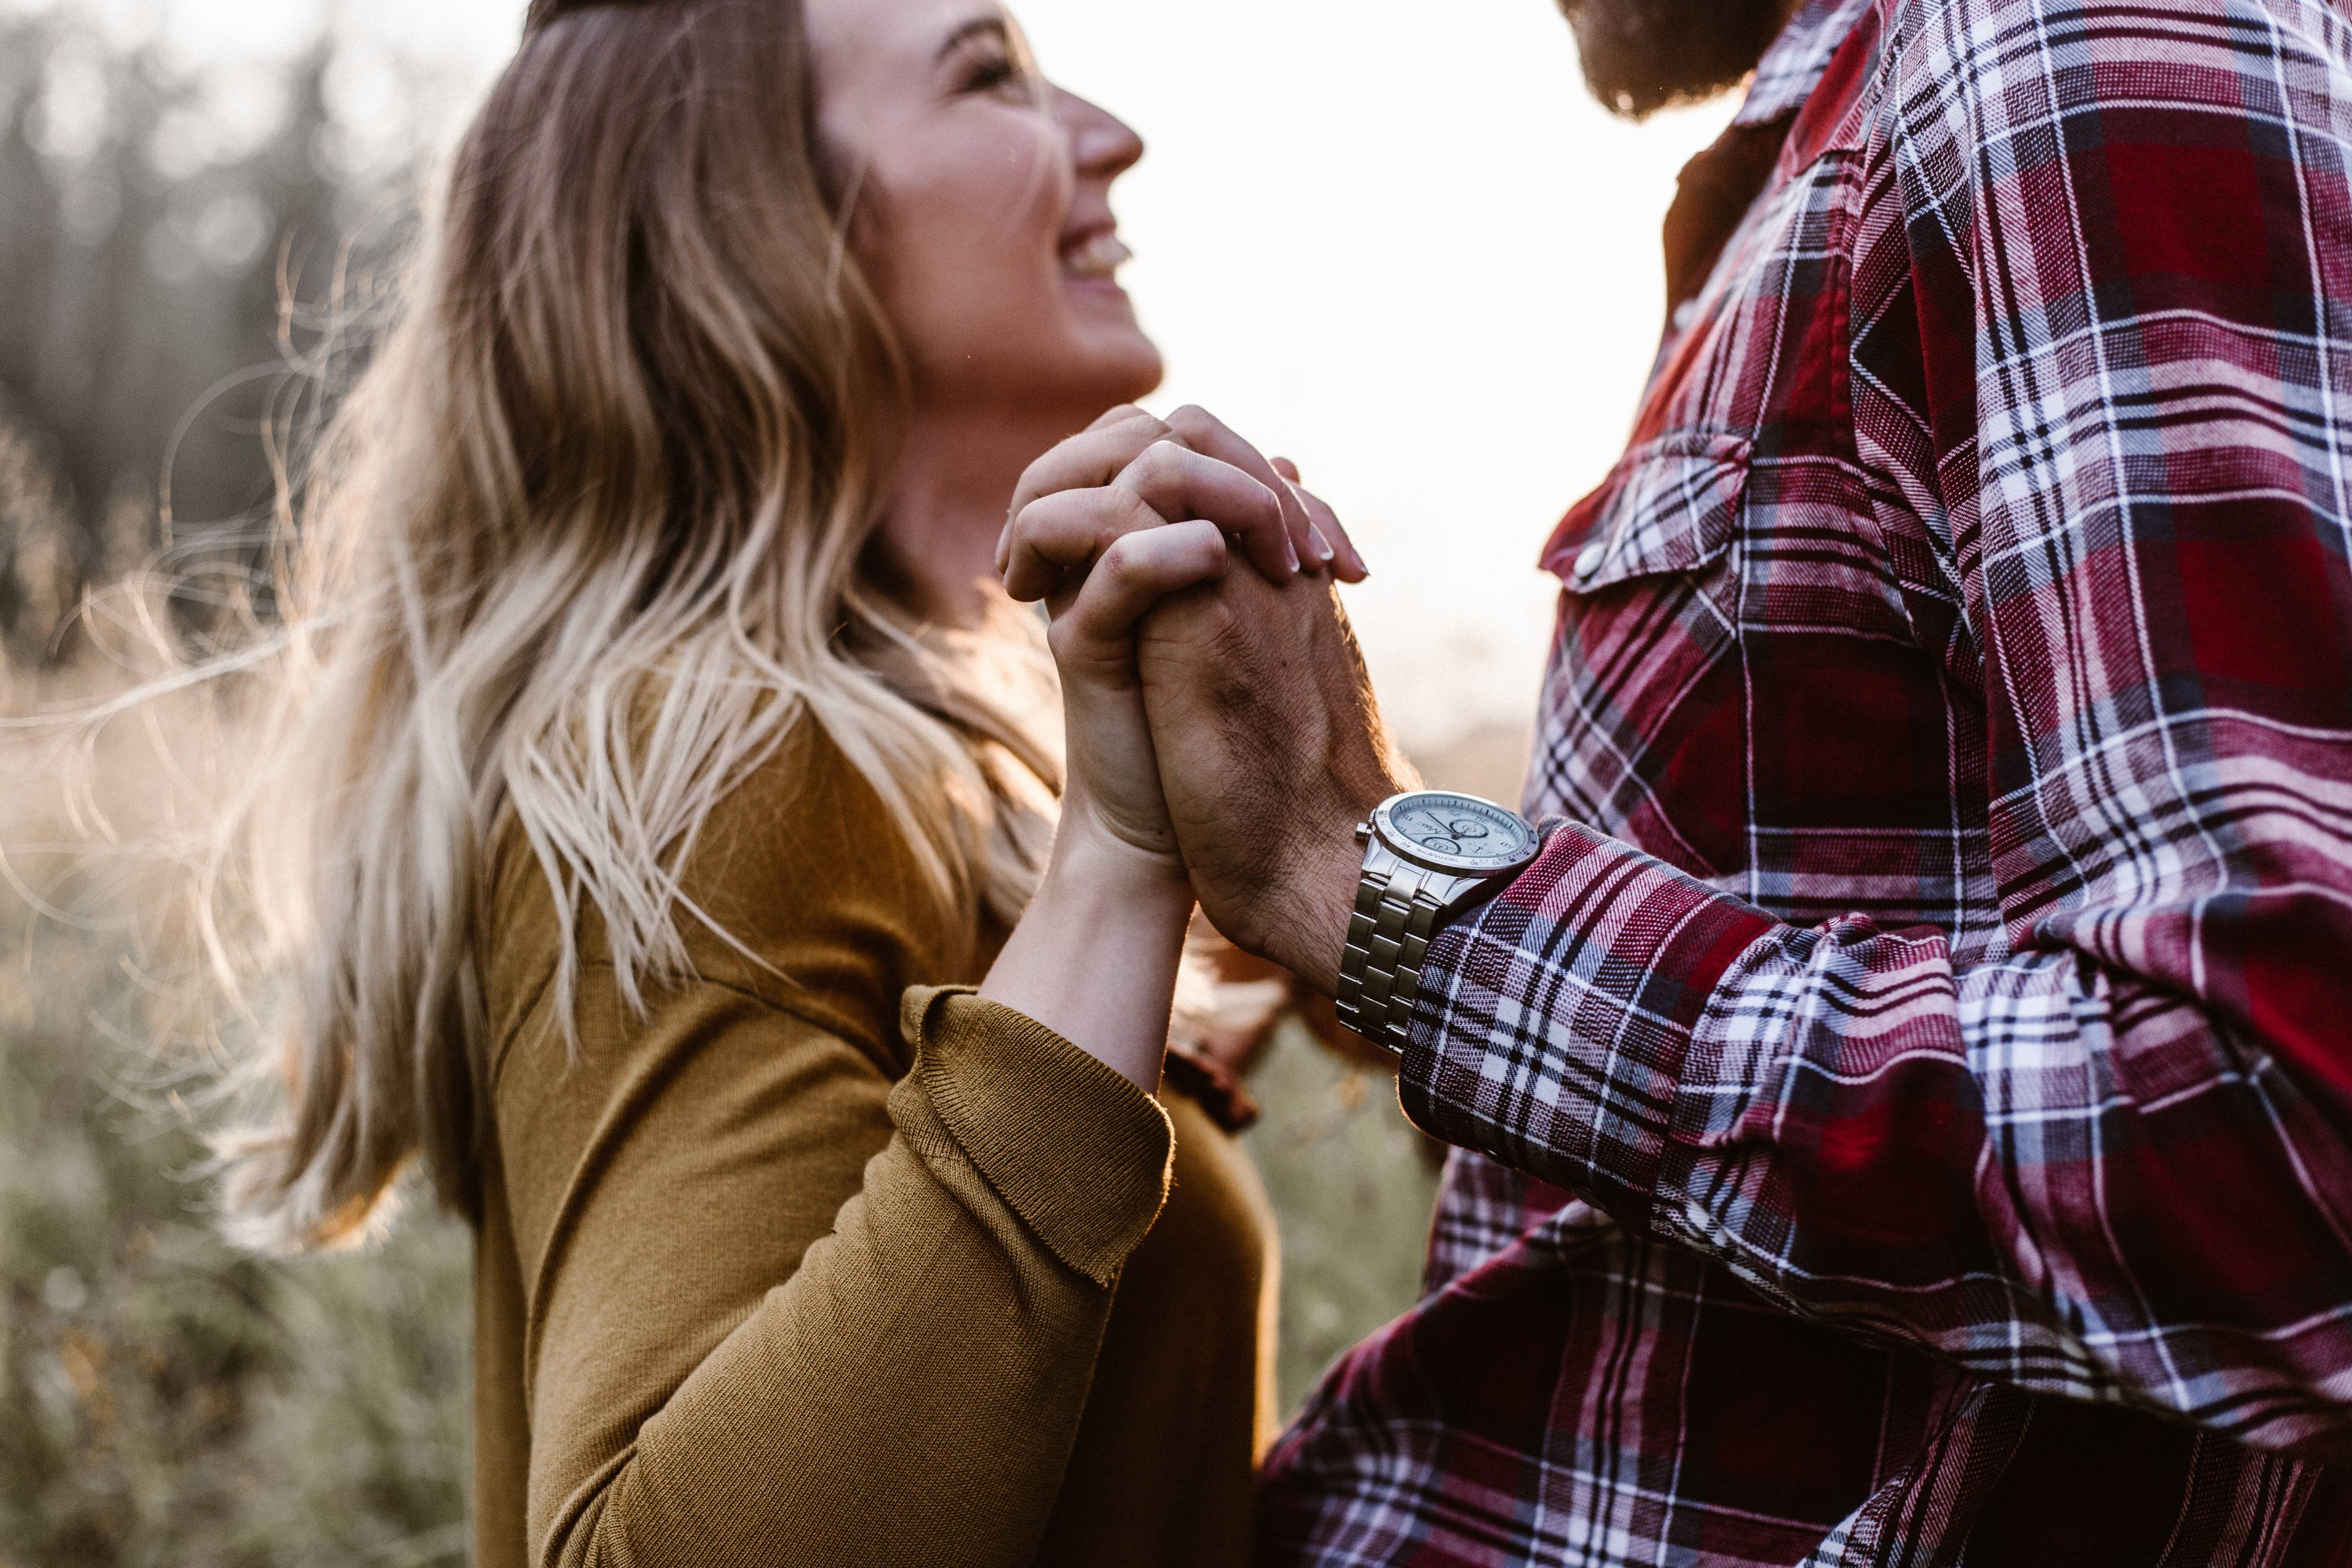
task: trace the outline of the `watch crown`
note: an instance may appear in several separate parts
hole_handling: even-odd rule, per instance
[[[1372,832],[1370,823],[1360,823],[1355,827],[1354,832],[1357,842],[1360,844],[1369,843]]]

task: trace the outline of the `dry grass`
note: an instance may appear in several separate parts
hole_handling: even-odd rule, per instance
[[[11,887],[0,893],[0,1563],[14,1568],[150,1564],[435,1564],[464,1562],[467,1239],[461,1228],[419,1215],[379,1251],[284,1264],[237,1255],[220,1239],[201,1179],[204,1153],[180,1096],[193,1066],[170,1037],[174,974],[188,967],[172,943],[169,869],[108,843],[164,840],[201,778],[175,774],[160,759],[202,768],[203,731],[165,707],[112,725],[86,751],[55,720],[117,695],[138,675],[131,628],[120,624],[61,667],[40,657],[57,644],[36,619],[61,614],[63,520],[23,447],[0,439],[0,527],[20,618],[13,658],[0,661],[0,842]]]
[[[139,901],[159,885],[100,854],[77,865],[64,848],[89,826],[63,810],[56,760],[18,742],[6,757],[5,837],[19,878],[53,908],[40,914],[18,900],[0,932],[0,1562],[62,1568],[105,1564],[453,1563],[463,1561],[467,1238],[449,1225],[415,1220],[384,1248],[364,1255],[280,1264],[237,1255],[220,1239],[199,1180],[204,1153],[174,1090],[186,1066],[152,1037],[163,982]],[[135,833],[137,778],[109,768],[100,752],[101,797]],[[88,677],[16,685],[41,696],[86,698],[98,681]]]

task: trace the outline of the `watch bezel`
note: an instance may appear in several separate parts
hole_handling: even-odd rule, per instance
[[[1454,876],[1484,879],[1510,874],[1535,861],[1541,845],[1533,826],[1516,812],[1495,802],[1465,792],[1449,790],[1410,791],[1391,797],[1374,809],[1370,821],[1380,841],[1388,850],[1413,866]],[[1467,802],[1501,815],[1517,824],[1526,842],[1521,851],[1500,857],[1450,856],[1424,848],[1396,828],[1393,819],[1399,809],[1433,799]]]

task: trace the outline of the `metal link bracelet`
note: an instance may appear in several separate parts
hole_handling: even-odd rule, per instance
[[[1360,884],[1336,990],[1336,1010],[1341,1024],[1370,1042],[1402,1055],[1430,940],[1442,909],[1427,889],[1428,875],[1406,865],[1384,879],[1368,875]]]

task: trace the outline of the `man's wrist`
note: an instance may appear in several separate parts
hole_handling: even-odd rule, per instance
[[[1326,997],[1336,995],[1347,934],[1362,874],[1365,849],[1349,823],[1338,834],[1323,833],[1308,847],[1296,875],[1286,880],[1292,915],[1283,923],[1267,954]]]

